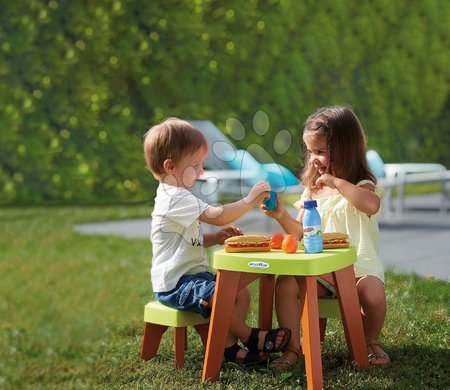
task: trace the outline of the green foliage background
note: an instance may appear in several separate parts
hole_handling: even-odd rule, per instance
[[[142,136],[151,125],[167,116],[211,120],[224,130],[228,118],[236,118],[249,130],[241,147],[256,141],[268,151],[273,150],[273,139],[279,130],[288,129],[296,141],[285,154],[273,158],[294,170],[299,160],[298,140],[301,124],[317,106],[343,103],[352,105],[368,133],[369,146],[378,150],[386,162],[433,161],[450,166],[449,95],[450,75],[449,36],[450,8],[446,0],[379,0],[375,1],[345,0],[269,0],[265,1],[209,0],[158,0],[146,1],[116,0],[0,1],[0,203],[20,203],[137,200],[149,199],[156,183],[145,169],[142,154]],[[261,140],[252,130],[252,118],[257,111],[265,111],[270,121],[270,131]]]

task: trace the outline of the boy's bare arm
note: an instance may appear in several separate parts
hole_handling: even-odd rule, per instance
[[[261,203],[263,199],[269,197],[270,185],[266,182],[261,181],[254,185],[246,197],[238,201],[229,204],[218,206],[209,206],[200,216],[200,221],[206,223],[218,226],[222,226],[232,222],[241,217],[255,206]]]
[[[256,197],[254,201],[250,201],[245,198],[235,202],[229,204],[218,206],[212,206],[208,208],[202,213],[200,217],[200,221],[206,223],[218,226],[222,226],[227,224],[233,222],[242,216],[250,210],[257,204],[261,202],[264,197],[262,193],[259,202]]]

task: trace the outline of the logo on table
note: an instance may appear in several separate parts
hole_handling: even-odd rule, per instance
[[[264,262],[253,261],[248,263],[248,266],[252,268],[257,268],[264,269],[269,267],[269,264]]]

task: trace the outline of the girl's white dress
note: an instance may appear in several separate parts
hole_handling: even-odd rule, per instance
[[[317,208],[322,220],[322,232],[338,232],[347,233],[350,238],[350,245],[356,247],[357,257],[357,261],[354,265],[355,273],[356,277],[361,277],[367,275],[373,275],[384,281],[384,268],[379,258],[379,231],[378,224],[376,220],[377,214],[370,216],[358,210],[341,194],[330,196],[315,199],[318,206]],[[307,200],[303,191],[300,200],[293,204],[298,209],[303,208],[303,202]],[[381,198],[383,194],[383,190],[377,188],[375,193]],[[364,180],[356,184],[359,186],[372,182],[368,180]]]

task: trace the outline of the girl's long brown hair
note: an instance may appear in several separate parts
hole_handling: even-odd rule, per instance
[[[320,107],[311,115],[308,118],[304,125],[303,136],[307,133],[313,136],[321,136],[325,137],[327,144],[329,156],[329,163],[327,172],[336,177],[341,178],[355,184],[364,179],[368,179],[376,183],[376,178],[373,173],[369,170],[366,158],[366,138],[361,123],[353,111],[349,108],[345,106]],[[305,151],[305,165],[302,172],[301,177],[302,184],[306,187],[312,187],[320,175],[310,162],[310,157],[308,151]]]

